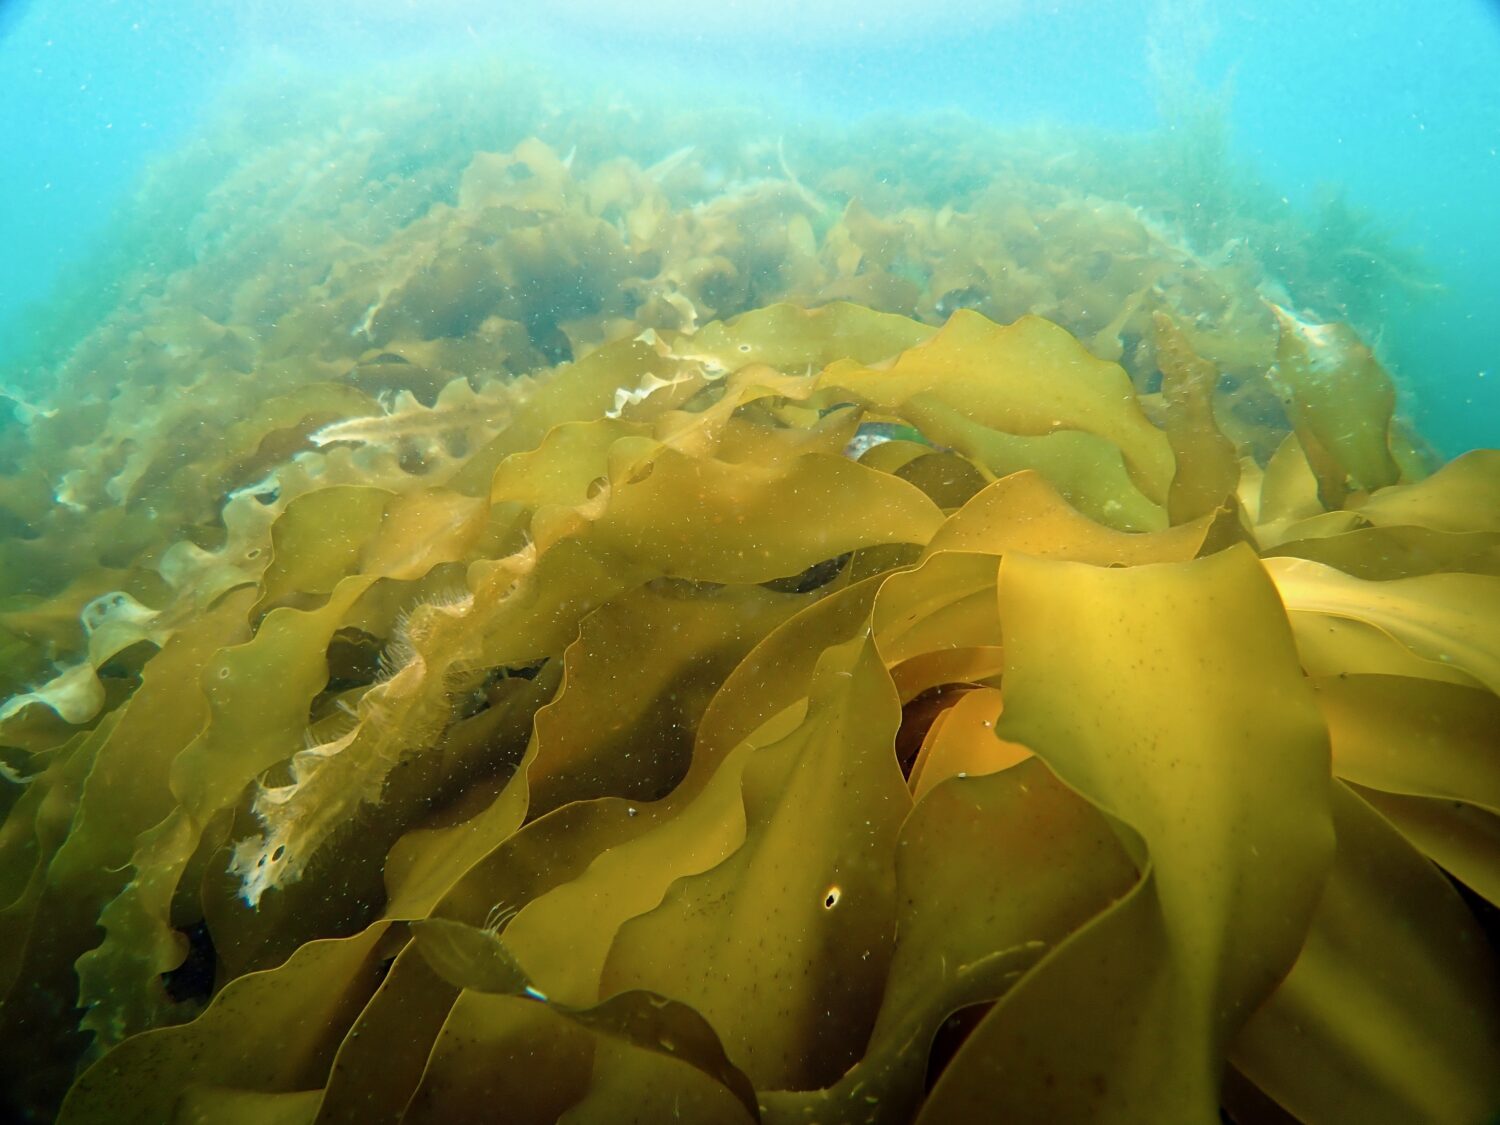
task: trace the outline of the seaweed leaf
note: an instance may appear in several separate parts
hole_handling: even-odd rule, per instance
[[[532,985],[524,971],[499,938],[480,930],[440,918],[412,924],[416,945],[436,973],[454,986],[485,993],[525,997],[547,1005],[589,1031],[623,1040],[631,1045],[684,1060],[730,1090],[753,1120],[760,1120],[754,1091],[747,1077],[729,1062],[712,1027],[690,1007],[646,991],[621,992],[592,1007],[578,1008],[551,1000]]]
[[[1032,748],[1058,775],[1122,824],[1123,843],[1146,863],[1142,880],[1127,896],[1070,937],[1005,995],[964,1044],[925,1104],[919,1120],[954,1119],[986,1107],[1046,1120],[1214,1120],[1225,1057],[1242,1024],[1294,961],[1333,853],[1327,794],[1327,741],[1284,625],[1274,590],[1249,551],[1237,548],[1198,561],[1112,570],[1010,555],[1000,564],[999,597],[1006,647],[1006,704],[999,733]],[[1258,706],[1264,692],[1279,700],[1273,716]]]

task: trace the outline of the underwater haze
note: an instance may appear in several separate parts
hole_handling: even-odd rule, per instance
[[[1500,305],[1492,267],[1500,253],[1500,9],[1484,0],[1415,7],[1397,2],[1309,4],[1061,0],[909,5],[842,0],[804,10],[790,3],[705,5],[572,0],[546,4],[318,0],[309,4],[6,0],[0,67],[7,93],[0,118],[11,151],[0,231],[0,339],[11,368],[35,341],[23,315],[66,277],[68,288],[109,284],[93,256],[148,164],[209,125],[236,97],[298,71],[310,82],[344,77],[380,86],[380,70],[419,61],[440,69],[446,57],[531,58],[565,82],[637,84],[649,76],[663,97],[730,99],[775,108],[788,124],[809,116],[847,120],[882,111],[956,110],[988,123],[1088,126],[1133,133],[1172,126],[1171,97],[1211,103],[1224,147],[1212,176],[1253,175],[1311,222],[1345,222],[1375,247],[1401,253],[1402,273],[1350,257],[1341,266],[1390,301],[1377,344],[1405,390],[1404,405],[1430,441],[1449,455],[1495,442],[1500,423]],[[462,108],[433,103],[434,115],[462,113]]]
[[[0,260],[0,1120],[88,1125],[379,1123],[897,1125],[980,1121],[1301,1125],[1500,1123],[1500,133],[1500,11],[1481,1],[952,0],[946,3],[637,0],[0,0],[0,133],[6,148]]]

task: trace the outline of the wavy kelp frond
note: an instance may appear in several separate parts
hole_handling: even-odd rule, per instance
[[[1425,479],[1405,486],[1381,490],[1357,505],[1356,510],[1361,518],[1379,527],[1415,526],[1442,532],[1500,532],[1500,454],[1493,450],[1474,450],[1460,456]]]
[[[1500,760],[1493,739],[1500,701],[1491,693],[1441,682],[1380,675],[1318,677],[1312,683],[1332,736],[1336,772],[1347,781],[1382,792],[1468,803],[1492,813],[1500,813]]]
[[[1284,624],[1267,631],[1264,622],[1277,619],[1274,590],[1250,553],[1241,548],[1197,562],[1116,571],[1008,556],[999,571],[1000,610],[1007,655],[1003,735],[1031,746],[1059,775],[1129,827],[1148,865],[1137,888],[1037,966],[976,1028],[950,1070],[935,1088],[923,1112],[939,1120],[972,1116],[998,1104],[1019,1116],[1065,1120],[1213,1120],[1226,1045],[1294,960],[1331,856],[1324,734]],[[1259,694],[1271,677],[1278,681],[1278,731],[1265,730]],[[1142,668],[1149,669],[1128,697],[1098,690]],[[1138,1049],[1146,1025],[1155,1040],[1148,1055]],[[1241,711],[1229,722],[1214,714],[1218,706]],[[1266,900],[1272,870],[1280,898]],[[1208,614],[1194,609],[1200,597],[1214,604]],[[1240,630],[1253,631],[1257,643],[1248,647]],[[1128,966],[1109,952],[1129,949]],[[1244,764],[1225,771],[1225,754]],[[1280,796],[1256,793],[1270,785]]]
[[[523,997],[543,1003],[591,1031],[682,1062],[697,1069],[714,1082],[729,1089],[752,1118],[758,1114],[753,1087],[748,1078],[728,1061],[711,1025],[689,1006],[644,992],[621,993],[592,1008],[579,1009],[556,1002],[534,986],[523,969],[500,941],[485,931],[440,919],[432,919],[414,924],[415,945],[432,968],[451,985],[476,992]]]
[[[313,1119],[453,1119],[505,1100],[518,1121],[592,1118],[631,1093],[707,1120],[940,1120],[1007,1109],[1060,1120],[1213,1117],[1217,1105],[1272,1098],[1313,1123],[1343,1102],[1384,1106],[1372,1119],[1456,1116],[1500,1097],[1484,1061],[1499,1044],[1496,958],[1437,864],[1474,896],[1495,896],[1487,516],[1463,511],[1490,462],[1470,457],[1425,480],[1350,493],[1337,509],[1293,436],[1263,470],[1242,444],[1225,457],[1211,368],[1159,324],[1164,393],[1149,396],[1057,326],[1030,318],[1002,328],[971,311],[941,329],[846,304],[772,307],[694,333],[642,332],[517,382],[356,416],[321,449],[301,449],[225,507],[240,531],[217,552],[179,542],[174,627],[147,645],[140,685],[108,700],[94,729],[26,758],[34,775],[6,819],[7,1034],[48,1027],[6,1065],[30,1105],[60,1098],[80,1041],[70,1023],[44,1014],[47,996],[78,996],[96,1056],[67,1099],[63,1121],[178,1112]],[[430,447],[435,469],[403,468],[395,449],[482,411],[466,450]],[[91,614],[97,629],[148,628],[135,600]],[[1384,949],[1351,952],[1346,935],[1404,925]],[[1389,415],[1358,397],[1343,404],[1349,433]],[[1341,1076],[1333,1088],[1303,1078],[1307,1058]],[[322,1014],[289,1039],[285,1006]],[[1395,889],[1372,901],[1372,871],[1391,871]]]
[[[1214,392],[1219,376],[1215,366],[1195,353],[1174,320],[1159,311],[1154,318],[1156,358],[1161,371],[1164,426],[1175,458],[1175,470],[1169,494],[1168,512],[1173,523],[1181,523],[1217,510],[1237,490],[1240,474],[1236,446],[1222,431],[1215,415]]]
[[[106,688],[97,675],[100,669],[138,643],[158,648],[175,630],[176,622],[148,608],[124,591],[111,591],[92,600],[83,607],[78,616],[87,644],[86,660],[66,669],[38,688],[12,697],[0,706],[0,725],[34,705],[50,708],[63,722],[80,727],[93,719],[106,702]]]
[[[1341,783],[1334,783],[1332,809],[1338,848],[1301,953],[1291,972],[1241,1032],[1232,1058],[1237,1067],[1297,1120],[1334,1123],[1349,1116],[1392,1125],[1411,1120],[1483,1120],[1500,1098],[1489,1064],[1500,1044],[1500,1007],[1493,951],[1449,883],[1398,831]]]
[[[1276,582],[1289,614],[1315,618],[1334,617],[1368,624],[1422,660],[1440,667],[1445,674],[1458,674],[1492,692],[1500,691],[1500,640],[1490,623],[1500,608],[1500,579],[1488,575],[1455,573],[1423,575],[1377,582],[1355,578],[1319,563],[1291,558],[1270,558],[1264,564]]]
[[[971,312],[961,310],[930,341],[906,351],[889,367],[872,374],[858,374],[836,363],[827,380],[866,396],[877,411],[937,419],[961,416],[964,421],[928,434],[946,445],[975,423],[1005,434],[1035,438],[1063,432],[1089,436],[1118,450],[1132,486],[1150,503],[1163,502],[1173,460],[1166,442],[1140,411],[1124,375],[1117,365],[1096,359],[1067,333],[1040,318],[1026,318],[1002,328]],[[1103,489],[1080,492],[1091,497]],[[909,402],[920,393],[921,403]]]
[[[1346,325],[1306,324],[1273,305],[1280,328],[1275,379],[1286,398],[1288,416],[1319,482],[1320,493],[1331,506],[1340,506],[1349,491],[1368,491],[1394,484],[1401,475],[1391,452],[1391,425],[1395,404],[1395,387],[1371,353]]]
[[[1062,186],[1049,171],[1062,138],[967,142],[947,150],[903,126],[870,153],[811,135],[780,144],[718,114],[672,120],[686,145],[664,161],[660,133],[615,106],[562,107],[518,75],[470,75],[480,88],[502,88],[477,132],[449,135],[447,121],[418,120],[399,98],[360,102],[369,127],[345,129],[348,93],[309,94],[303,125],[325,112],[329,127],[279,135],[281,108],[263,103],[148,192],[138,237],[151,246],[120,291],[120,303],[33,381],[54,389],[5,440],[15,448],[0,461],[0,527],[26,528],[0,545],[0,595],[23,590],[33,606],[61,596],[96,558],[122,574],[82,598],[122,588],[149,606],[162,542],[179,537],[203,552],[222,550],[224,499],[260,487],[291,458],[321,448],[344,457],[310,461],[310,470],[360,469],[367,484],[406,472],[445,481],[454,452],[491,437],[512,407],[501,387],[520,375],[645,331],[684,331],[782,299],[809,306],[844,298],[936,325],[964,307],[1005,323],[1031,313],[1063,325],[1099,358],[1121,362],[1141,390],[1156,379],[1154,316],[1173,316],[1191,348],[1221,371],[1214,404],[1226,434],[1262,462],[1285,431],[1281,405],[1266,372],[1277,349],[1276,323],[1261,294],[1285,295],[1253,261],[1198,250],[1156,209],[1101,181],[1090,194]],[[57,662],[78,663],[84,638],[66,614],[43,637],[27,627],[11,631],[7,696],[39,686]],[[870,170],[885,149],[976,186],[938,201]],[[995,465],[1091,459],[1098,451],[1072,440],[998,445],[986,456]],[[191,210],[167,226],[188,232],[189,251],[158,245],[167,184],[196,183]],[[838,338],[885,355],[845,352],[867,364],[917,342],[916,329],[896,329],[879,347],[864,329]],[[471,425],[441,423],[467,384],[474,397]],[[622,409],[642,384],[620,378],[608,391]],[[766,343],[755,357],[782,365],[780,346]],[[353,446],[382,431],[386,443]]]
[[[859,1057],[874,1016],[873,1002],[891,954],[895,871],[871,858],[890,854],[910,801],[898,765],[888,751],[900,716],[897,700],[872,645],[859,639],[827,650],[813,675],[805,714],[793,730],[765,744],[742,768],[743,829],[736,848],[703,874],[679,879],[656,908],[623,928],[610,950],[602,988],[646,987],[686,999],[719,1029],[729,1051],[760,1089],[810,1089],[831,1083]],[[771,901],[778,904],[753,936],[729,922]],[[845,1014],[836,1026],[825,1020],[829,1001]],[[757,1000],[766,981],[775,982],[773,995]]]
[[[1049,136],[893,126],[858,143],[709,112],[658,118],[469,72],[474,91],[499,90],[464,134],[401,97],[360,105],[369,128],[346,128],[347,93],[311,93],[294,132],[272,99],[178,162],[197,199],[181,214],[144,202],[143,246],[179,229],[47,372],[57,391],[0,430],[0,1083],[16,1112],[65,1120],[424,1121],[594,1121],[627,1105],[642,1119],[900,1122],[978,1116],[1209,1121],[1254,1100],[1319,1124],[1356,1105],[1373,1121],[1473,1119],[1498,1103],[1496,958],[1479,919],[1500,892],[1495,862],[1496,456],[1476,452],[1428,476],[1385,377],[1352,332],[1301,308],[1321,275],[1269,276],[1247,242],[1199,246],[1175,217],[1172,185]]]
[[[140,1035],[109,1056],[76,1085],[63,1109],[64,1119],[98,1120],[105,1111],[126,1121],[143,1122],[166,1120],[188,1099],[197,1099],[206,1110],[222,1099],[249,1101],[245,1094],[296,1095],[313,1075],[325,1074],[351,1021],[378,985],[382,956],[389,956],[389,927],[382,923],[352,938],[309,943],[276,971],[242,977],[223,991],[201,1018],[184,1029]],[[153,1080],[153,1073],[190,1071],[192,1091]],[[276,1113],[280,1099],[263,1097],[255,1115]],[[256,1075],[252,1085],[243,1080],[246,1072]],[[298,1034],[288,1034],[294,1023]]]
[[[485,667],[545,657],[550,649],[527,650],[515,647],[531,621],[548,615],[548,633],[597,604],[601,590],[581,588],[607,560],[631,560],[605,589],[613,593],[653,577],[748,584],[798,572],[824,558],[884,542],[923,539],[937,517],[920,493],[899,481],[835,458],[808,454],[769,472],[661,450],[642,459],[651,468],[640,480],[642,461],[629,462],[599,492],[563,513],[537,504],[530,543],[507,564],[488,569],[470,597],[451,605],[423,607],[403,629],[403,663],[387,680],[372,687],[359,702],[356,727],[335,742],[306,749],[291,760],[291,784],[261,791],[255,806],[266,833],[236,859],[249,903],[256,904],[266,888],[299,878],[307,856],[362,803],[378,798],[383,781],[402,755],[430,743],[447,715],[453,676]],[[738,514],[733,524],[706,528],[681,499],[709,496]],[[792,512],[794,496],[806,517],[780,520],[770,542],[764,535],[776,512]],[[527,473],[527,482],[544,483],[545,475]],[[652,528],[651,541],[640,540],[642,527]],[[504,637],[499,650],[483,638]]]

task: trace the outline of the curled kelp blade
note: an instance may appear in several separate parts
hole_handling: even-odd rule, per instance
[[[648,992],[638,991],[620,993],[592,1007],[579,1009],[552,1000],[530,984],[527,974],[497,936],[459,923],[435,918],[412,924],[414,943],[433,969],[450,984],[475,991],[524,997],[549,1005],[586,1029],[626,1041],[633,1046],[683,1059],[728,1088],[754,1120],[760,1120],[754,1090],[746,1076],[729,1062],[712,1027],[688,1006]]]
[[[603,977],[604,989],[647,988],[685,1000],[715,1024],[731,1056],[761,1089],[817,1087],[835,1079],[856,1059],[874,1012],[890,951],[894,882],[890,866],[895,837],[910,800],[891,747],[900,714],[894,690],[867,637],[827,649],[814,671],[806,717],[746,761],[738,800],[743,800],[743,842],[719,863],[673,885],[655,908],[625,923],[610,949]],[[782,979],[782,988],[766,991],[757,983],[768,974]],[[826,1021],[830,1006],[845,1014],[836,1025]]]
[[[1500,532],[1500,450],[1479,449],[1464,453],[1422,480],[1379,490],[1355,506],[1362,518],[1379,527],[1416,526],[1447,532]]]
[[[1363,580],[1384,580],[1447,572],[1471,573],[1500,577],[1500,532],[1448,532],[1413,526],[1389,527],[1360,527],[1319,537],[1288,540],[1269,550],[1266,554],[1295,556],[1318,562]]]
[[[1145,877],[1126,897],[1075,933],[1005,995],[965,1042],[925,1103],[922,1118],[947,1121],[1002,1106],[1021,1117],[1060,1120],[1215,1120],[1219,1077],[1232,1037],[1295,958],[1331,858],[1326,735],[1302,675],[1274,590],[1250,552],[1242,547],[1197,561],[1114,570],[1007,555],[1000,568],[999,601],[1007,658],[1002,736],[1032,748],[1059,776],[1136,834],[1149,862]],[[1259,701],[1268,690],[1281,702],[1271,730]]]
[[[1272,380],[1281,389],[1291,422],[1317,476],[1320,497],[1331,507],[1340,506],[1351,491],[1368,491],[1396,484],[1401,472],[1391,451],[1391,430],[1396,398],[1394,383],[1357,335],[1347,325],[1310,323],[1276,305],[1271,306],[1278,325],[1277,366]]]
[[[919,800],[936,785],[951,777],[977,777],[1007,769],[1027,761],[1032,755],[1029,748],[994,736],[994,729],[1003,705],[1001,692],[993,688],[977,688],[964,694],[938,715],[923,740],[910,769],[909,780],[915,798]]]
[[[1492,904],[1500,906],[1500,817],[1468,803],[1398,794],[1364,788],[1351,783],[1351,788],[1401,832],[1410,844],[1467,889]]]
[[[693,737],[711,697],[761,637],[810,602],[809,596],[777,593],[760,586],[703,587],[685,586],[636,589],[602,606],[581,623],[578,638],[564,651],[564,685],[555,702],[536,714],[536,752],[525,767],[531,800],[527,816],[538,816],[567,802],[614,795],[650,803],[677,789],[692,766]],[[636,748],[652,746],[649,755]]]
[[[1500,1052],[1500,973],[1475,921],[1449,883],[1396,830],[1349,789],[1335,783],[1332,804],[1337,843],[1335,857],[1302,948],[1289,974],[1240,1030],[1231,1054],[1236,1067],[1292,1114],[1311,1125],[1334,1125],[1353,1116],[1376,1123],[1483,1120],[1500,1102],[1500,1075],[1492,1063]]]
[[[598,856],[647,832],[655,818],[620,800],[572,803],[522,826],[525,787],[513,779],[491,806],[452,833],[420,833],[406,854],[418,858],[413,884],[400,901],[408,906],[426,902],[423,917],[435,911],[491,932],[507,931],[524,906],[581,877]],[[555,1036],[584,1049],[591,1041],[576,1025],[532,1003],[513,1002],[505,996],[465,993],[442,984],[436,997],[422,996],[425,1015],[418,1057],[401,1074],[393,1095],[402,1104],[415,1097],[438,1113],[462,1110],[487,1089],[535,1089],[538,1080],[534,1068],[516,1068],[503,1050],[489,1055],[492,1034],[503,1044],[506,1028],[530,1027],[550,1043]],[[403,996],[424,990],[434,977],[421,954],[396,961],[388,978],[389,1000],[377,996],[368,1014],[376,1022],[400,1021],[398,1006]],[[380,1067],[380,1047],[369,1048],[362,1042],[346,1044],[345,1051],[356,1068]],[[575,1090],[581,1081],[569,1067],[588,1063],[565,1053],[556,1060],[566,1073],[560,1092]],[[487,1058],[485,1067],[477,1067],[474,1060]]]
[[[435,972],[415,943],[409,941],[390,963],[381,982],[350,1027],[332,1060],[313,1120],[322,1125],[398,1123],[418,1083],[430,1048],[461,990]],[[400,1041],[403,1050],[391,1052],[391,1043]]]
[[[1156,362],[1163,374],[1162,389],[1166,431],[1176,463],[1169,495],[1169,516],[1176,525],[1216,511],[1235,492],[1240,480],[1240,465],[1236,445],[1221,431],[1214,410],[1214,393],[1220,376],[1217,367],[1197,354],[1176,322],[1160,309],[1153,316]]]
[[[1420,678],[1373,674],[1321,677],[1312,681],[1332,739],[1334,771],[1405,836],[1414,847],[1491,903],[1500,902],[1500,741],[1500,698],[1480,689]]]
[[[989,484],[949,518],[927,544],[929,553],[941,550],[983,551],[998,554],[1015,552],[1033,556],[1087,562],[1096,565],[1134,565],[1153,562],[1182,561],[1195,557],[1216,536],[1219,508],[1165,530],[1145,532],[1122,531],[1089,518],[1066,500],[1055,484],[1034,470],[1020,470]]]
[[[936,785],[919,800],[903,826],[897,852],[897,939],[882,1005],[863,1057],[835,1084],[823,1090],[763,1092],[769,1121],[819,1120],[890,1123],[910,1120],[928,1088],[935,1036],[950,1017],[966,1009],[980,1011],[1005,994],[1053,948],[1135,885],[1139,874],[1103,816],[1035,758],[990,776],[955,777]]]
[[[81,912],[72,896],[60,895],[47,881],[47,869],[66,840],[81,788],[101,744],[116,724],[108,720],[93,731],[81,732],[49,755],[46,768],[32,778],[6,814],[0,858],[8,898],[0,912],[0,936],[4,942],[0,962],[0,1025],[11,1048],[7,1056],[7,1080],[16,1098],[42,1103],[59,1101],[72,1077],[66,1058],[77,1049],[74,1026],[48,1026],[42,1013],[60,996],[68,996],[75,984],[70,961],[90,939],[57,921],[96,910],[99,898],[84,898]],[[26,1026],[34,1029],[30,1036],[20,1033]]]
[[[187,1025],[156,1030],[135,1036],[111,1051],[79,1077],[64,1103],[58,1120],[86,1125],[107,1120],[147,1123],[171,1120],[182,1099],[196,1097],[203,1108],[211,1107],[220,1091],[232,1098],[241,1093],[277,1095],[320,1089],[341,1041],[378,984],[388,955],[389,927],[382,923],[350,938],[307,943],[280,968],[243,977],[227,986],[200,1017]]]
[[[1026,318],[1003,328],[973,314],[959,313],[933,338],[902,353],[892,364],[873,369],[847,362],[831,364],[818,378],[824,393],[856,400],[883,414],[901,417],[938,445],[958,451],[992,477],[1030,468],[1041,471],[1086,513],[1114,527],[1143,531],[1166,526],[1165,500],[1173,469],[1173,454],[1165,437],[1144,418],[1126,375],[1117,366],[1097,360],[1075,341],[1041,318]]]
[[[599,965],[618,920],[651,906],[673,878],[712,862],[738,839],[732,814],[739,802],[739,771],[757,744],[752,740],[701,785],[659,807],[619,802],[569,805],[527,827],[501,850],[510,853],[553,827],[577,821],[576,811],[613,809],[609,819],[598,821],[599,836],[575,823],[557,843],[570,850],[581,844],[580,862],[597,853],[598,861],[528,900],[524,891],[498,889],[510,868],[496,865],[488,876],[478,868],[463,882],[485,887],[507,904],[505,930],[506,945],[525,958],[536,988],[553,1000],[585,1007],[597,1002]],[[450,1109],[467,1105],[485,1089],[513,1089],[534,1081],[534,1073],[513,1069],[506,1045],[521,1036],[555,1044],[554,1059],[575,1058],[569,1079],[556,1088],[581,1091],[590,1086],[587,1044],[548,1016],[520,1009],[508,997],[465,994],[447,1015],[413,1103]],[[784,718],[774,719],[763,738],[777,740],[801,721],[795,709]],[[454,892],[455,907],[469,896],[462,883]],[[553,877],[562,874],[550,860],[543,865]],[[480,1058],[489,1062],[476,1071]]]
[[[1484,574],[1442,573],[1378,582],[1359,579],[1319,563],[1291,558],[1272,558],[1264,561],[1288,610],[1295,614],[1352,621],[1373,627],[1419,659],[1456,672],[1492,692],[1500,691],[1500,634],[1490,626],[1500,613],[1500,579]]]
[[[1483,690],[1438,681],[1386,675],[1346,675],[1313,679],[1312,686],[1331,735],[1334,772],[1345,780],[1386,792],[1469,803],[1500,815],[1500,698]]]
[[[836,361],[850,359],[869,365],[887,360],[931,336],[933,327],[906,317],[882,312],[846,301],[835,301],[811,310],[791,303],[777,303],[713,323],[692,334],[672,337],[669,345],[673,354],[689,360],[711,361],[729,371],[752,364],[764,364],[781,371],[800,373],[810,367],[817,371]]]

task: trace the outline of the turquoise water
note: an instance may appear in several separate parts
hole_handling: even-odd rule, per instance
[[[958,108],[982,120],[1010,125],[1041,121],[1137,133],[1160,126],[1151,54],[1196,77],[1198,93],[1225,97],[1231,157],[1299,208],[1310,208],[1336,188],[1396,245],[1418,251],[1440,289],[1385,318],[1376,344],[1406,391],[1406,410],[1437,448],[1449,455],[1500,440],[1500,300],[1493,277],[1500,239],[1500,9],[1478,0],[1419,6],[1396,2],[1163,4],[1103,2],[916,5],[833,3],[809,18],[790,4],[727,5],[715,16],[682,2],[622,5],[590,0],[543,5],[444,3],[215,3],[38,0],[9,7],[0,52],[0,134],[6,138],[5,207],[0,213],[0,355],[13,369],[32,341],[27,311],[65,278],[72,291],[105,281],[88,266],[118,207],[153,160],[179,146],[248,88],[264,91],[290,71],[361,77],[379,89],[381,70],[411,60],[499,53],[537,59],[557,73],[650,80],[688,102],[707,93],[775,105],[788,117]]]

